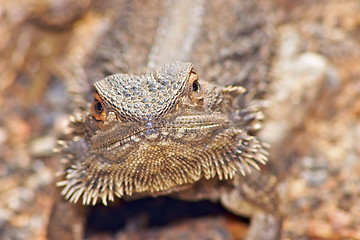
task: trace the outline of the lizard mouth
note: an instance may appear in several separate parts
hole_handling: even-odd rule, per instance
[[[93,138],[93,143],[90,149],[93,153],[108,151],[116,151],[116,149],[127,144],[137,144],[141,141],[145,141],[149,142],[156,141],[165,141],[168,139],[177,139],[180,141],[189,141],[195,138],[199,140],[203,138],[207,138],[215,131],[219,129],[226,129],[229,124],[229,122],[223,118],[214,118],[214,116],[192,115],[191,118],[186,116],[181,116],[171,121],[158,121],[160,122],[151,121],[140,124],[133,124],[128,126],[124,126],[120,124],[114,124],[107,127],[112,131],[103,132],[96,134]]]

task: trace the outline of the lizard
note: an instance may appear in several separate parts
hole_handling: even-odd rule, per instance
[[[232,179],[239,172],[244,175],[251,172],[250,167],[260,170],[258,163],[265,164],[267,160],[267,154],[264,147],[257,139],[246,132],[256,115],[248,108],[235,110],[232,106],[234,99],[243,93],[243,88],[239,87],[220,88],[203,84],[193,70],[192,64],[177,62],[159,68],[155,72],[143,75],[115,74],[95,83],[94,99],[90,111],[81,120],[72,122],[77,137],[63,151],[72,154],[69,167],[65,169],[66,177],[57,185],[64,187],[62,194],[70,201],[75,203],[82,197],[82,204],[96,204],[98,196],[106,206],[108,200],[113,200],[115,195],[119,197],[143,193],[158,194],[174,191],[179,187],[199,181],[202,177],[209,179],[218,176],[220,180]]]
[[[256,123],[261,115],[257,106],[240,106],[237,100],[244,94],[245,89],[239,86],[221,87],[201,80],[195,72],[192,63],[177,62],[159,67],[155,72],[142,75],[114,74],[94,83],[94,99],[88,112],[72,118],[73,140],[63,143],[62,153],[66,156],[64,175],[57,185],[63,187],[61,194],[72,203],[80,202],[84,205],[95,205],[100,199],[105,206],[109,200],[114,202],[114,197],[131,199],[146,196],[172,195],[182,199],[211,199],[222,202],[227,208],[232,209],[239,207],[240,196],[249,197],[252,204],[258,205],[270,212],[276,212],[277,198],[276,192],[271,188],[266,197],[273,202],[266,202],[263,197],[266,186],[256,186],[252,183],[250,192],[245,186],[247,177],[251,172],[260,170],[259,165],[267,163],[268,157],[266,146],[256,137],[248,133],[256,130]],[[262,190],[257,194],[253,189]]]
[[[173,37],[165,38],[158,29],[159,36],[154,39],[155,43],[148,53],[147,67],[154,70],[146,74],[115,74],[94,83],[94,99],[89,111],[85,110],[81,116],[73,118],[72,123],[74,138],[63,144],[62,154],[65,158],[65,168],[62,172],[62,178],[58,183],[64,196],[55,202],[48,229],[49,239],[82,239],[86,208],[82,205],[96,204],[100,200],[105,204],[116,196],[121,198],[130,199],[148,196],[170,195],[174,197],[192,201],[204,199],[219,201],[232,212],[240,214],[246,209],[244,199],[268,213],[264,220],[262,215],[254,216],[256,221],[270,221],[269,229],[256,227],[249,231],[249,239],[278,239],[281,225],[278,214],[278,197],[275,189],[276,181],[263,172],[259,172],[259,164],[265,164],[269,158],[263,143],[254,134],[259,130],[260,108],[252,101],[265,85],[261,83],[254,89],[257,83],[251,75],[237,76],[249,80],[243,84],[248,92],[239,86],[222,87],[210,82],[218,77],[227,78],[237,65],[230,65],[222,70],[229,72],[220,76],[218,71],[215,75],[203,65],[214,65],[195,56],[191,59],[208,71],[197,74],[190,63],[178,62],[171,64],[163,64],[178,58],[182,60],[187,59],[189,55],[204,50],[200,48],[189,51],[196,38],[196,34],[184,38],[177,44],[174,38],[199,31],[200,24],[194,13],[195,28],[182,28],[185,33],[176,33]],[[221,53],[221,61],[228,62],[234,59],[253,54],[253,51],[264,52],[256,46],[263,43],[261,32],[256,31],[256,40],[248,53],[229,48]],[[168,24],[159,28],[169,33],[180,19],[173,19],[171,10],[163,17]],[[140,54],[133,56],[130,61],[125,53],[120,55],[124,58],[118,69],[143,61]],[[115,61],[109,58],[110,66],[105,60],[101,72],[109,73],[114,72]],[[90,63],[89,78],[99,79],[99,71],[94,64]],[[179,54],[167,54],[169,48],[161,48],[165,41],[175,49],[180,46]],[[114,41],[119,45],[119,36],[115,34],[108,36],[105,41]],[[253,60],[248,62],[247,71],[257,67]],[[188,11],[174,2],[175,10]],[[137,12],[132,19],[136,22],[139,17]],[[249,9],[253,8],[253,4],[250,0],[248,4]],[[209,82],[199,78],[204,74]],[[203,1],[198,1],[200,6],[204,5]],[[111,48],[111,43],[103,45]],[[203,43],[205,51],[209,47]],[[258,27],[256,18],[254,28]],[[136,40],[132,43],[136,48]]]

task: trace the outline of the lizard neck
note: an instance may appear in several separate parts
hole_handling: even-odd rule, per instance
[[[148,69],[153,69],[158,66],[169,62],[182,61],[188,61],[195,42],[199,34],[203,20],[205,0],[185,0],[181,1],[169,0],[165,0],[163,3],[163,10],[164,14],[160,17],[158,27],[156,33],[154,44],[152,47],[148,56],[148,63],[147,65]]]

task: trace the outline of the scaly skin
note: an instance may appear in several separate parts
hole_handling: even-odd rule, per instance
[[[233,101],[245,91],[240,87],[231,87],[223,88],[201,81],[193,70],[192,63],[178,63],[162,66],[153,73],[138,76],[122,74],[115,74],[95,83],[95,99],[90,113],[86,113],[82,119],[74,123],[76,137],[65,146],[64,151],[70,153],[69,163],[64,173],[66,178],[57,184],[64,187],[62,193],[66,198],[75,203],[82,197],[83,204],[95,204],[100,197],[106,206],[108,200],[113,200],[115,195],[119,197],[142,193],[153,195],[178,191],[179,187],[197,182],[202,178],[232,179],[236,175],[250,173],[251,168],[259,169],[258,163],[265,164],[267,160],[267,153],[262,144],[257,138],[248,134],[246,124],[256,120],[256,113],[248,109],[242,109]]]

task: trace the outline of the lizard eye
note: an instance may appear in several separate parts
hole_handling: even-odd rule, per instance
[[[96,99],[95,98],[94,105],[94,109],[95,113],[100,115],[103,111],[103,108],[101,102]]]
[[[201,90],[200,85],[198,81],[199,80],[195,80],[192,85],[193,91],[196,92],[200,92]]]
[[[105,116],[105,110],[100,97],[96,92],[94,95],[94,100],[91,106],[91,111],[96,120],[103,120],[103,119]]]
[[[200,83],[198,79],[198,75],[194,72],[193,71],[190,73],[189,80],[189,93],[190,99],[191,99],[196,102],[197,102],[201,101],[204,97],[204,92]]]

